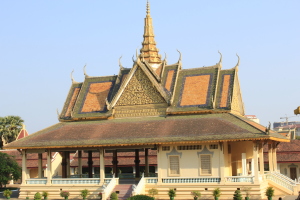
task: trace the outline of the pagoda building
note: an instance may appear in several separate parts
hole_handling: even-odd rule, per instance
[[[21,149],[23,160],[22,165],[26,166],[27,154],[47,152],[47,174],[53,174],[44,178],[32,179],[27,179],[26,171],[22,171],[22,181],[20,197],[25,199],[26,191],[49,191],[50,198],[59,198],[59,192],[65,189],[70,192],[70,198],[80,198],[80,190],[87,187],[91,192],[89,198],[98,198],[97,194],[101,191],[104,200],[114,191],[118,191],[123,182],[118,166],[118,156],[130,151],[133,156],[127,156],[127,162],[131,162],[135,167],[134,175],[135,181],[131,194],[148,194],[148,190],[152,188],[158,189],[157,199],[168,199],[168,188],[176,188],[177,195],[176,199],[184,199],[191,198],[190,192],[199,189],[203,197],[212,198],[212,191],[218,187],[222,192],[221,198],[231,198],[235,190],[244,188],[251,188],[251,195],[259,199],[265,198],[264,191],[267,186],[275,187],[276,194],[295,194],[298,189],[294,183],[278,172],[276,162],[276,147],[281,142],[290,142],[287,138],[271,130],[244,117],[245,112],[238,75],[239,59],[235,67],[227,69],[222,69],[222,54],[217,64],[207,67],[188,69],[182,69],[181,52],[177,63],[168,64],[166,59],[162,59],[155,41],[149,2],[147,4],[142,47],[133,64],[132,68],[124,68],[121,63],[118,75],[108,76],[90,76],[85,73],[85,78],[83,82],[77,82],[73,80],[62,111],[59,115],[59,123],[39,131],[24,138],[6,145],[4,149]],[[62,156],[62,177],[55,177],[51,170],[51,152],[59,152]],[[155,176],[150,176],[148,155],[154,151],[156,155],[156,165]],[[77,174],[71,175],[70,158],[70,153],[75,153],[78,165]],[[263,145],[268,145],[268,152],[269,172],[264,172]],[[83,152],[87,157],[86,163],[88,168],[87,174],[83,176],[82,169],[82,156]],[[105,161],[107,153],[111,158],[111,172],[109,176],[106,172]],[[92,170],[93,162],[93,154],[98,156],[99,168]],[[140,153],[143,157],[144,170],[140,170]]]

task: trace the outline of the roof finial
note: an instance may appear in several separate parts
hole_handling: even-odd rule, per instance
[[[146,11],[147,15],[150,15],[150,4],[148,0],[147,0],[147,4]]]

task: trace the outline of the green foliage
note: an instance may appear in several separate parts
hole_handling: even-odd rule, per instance
[[[113,192],[110,196],[110,200],[118,200],[118,194],[115,192]]]
[[[251,187],[243,187],[242,190],[243,191],[245,192],[247,198],[248,197],[250,196],[250,193]]]
[[[81,190],[81,194],[80,195],[84,198],[86,198],[89,194],[90,193],[89,190],[85,189],[83,190]]]
[[[49,195],[50,194],[46,191],[43,191],[42,194],[43,197],[48,197]]]
[[[213,196],[216,197],[220,197],[221,193],[220,188],[215,188],[213,191]]]
[[[38,191],[34,196],[34,199],[36,200],[40,200],[42,196]]]
[[[240,192],[240,190],[236,190],[234,194],[234,195],[233,199],[236,200],[242,200],[241,190]]]
[[[197,197],[201,197],[201,193],[198,191],[192,191],[191,194],[192,196]]]
[[[21,176],[21,168],[15,160],[14,157],[9,155],[5,153],[1,153],[0,151],[0,188],[1,188],[7,184],[10,180],[14,180],[17,181]]]
[[[67,197],[71,194],[67,191],[61,191],[60,194],[61,197]]]
[[[125,200],[154,200],[154,197],[152,197],[145,195],[137,195],[130,197]]]
[[[169,189],[168,193],[169,197],[175,197],[176,195],[176,191],[173,189]]]
[[[148,194],[153,197],[158,194],[158,190],[154,188],[150,189],[149,188]]]
[[[8,189],[6,189],[5,191],[4,189],[3,196],[8,197],[10,197],[12,195],[12,191]]]
[[[15,140],[22,128],[22,123],[25,121],[18,116],[7,116],[5,117],[0,117],[0,148],[4,147],[3,146],[3,143],[9,143]]]
[[[274,196],[274,192],[275,192],[273,188],[274,187],[268,187],[265,192],[265,195],[268,197],[273,197]]]

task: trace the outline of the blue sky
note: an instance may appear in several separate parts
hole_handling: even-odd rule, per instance
[[[57,123],[56,108],[61,111],[71,84],[70,75],[73,68],[75,81],[84,81],[83,66],[87,64],[86,73],[91,76],[103,76],[117,74],[119,69],[118,64],[118,58],[123,55],[122,62],[123,66],[132,67],[132,57],[137,49],[141,48],[146,4],[146,0],[114,0],[108,1],[84,0],[62,0],[58,1],[48,0],[30,0],[22,1],[10,0],[0,2],[0,61],[1,66],[0,81],[2,86],[0,102],[0,116],[13,115],[19,115],[24,119],[28,131],[32,133]],[[293,116],[293,110],[300,105],[300,77],[300,49],[299,0],[280,1],[276,0],[254,0],[250,1],[242,0],[214,0],[210,1],[196,0],[151,0],[151,14],[153,21],[157,45],[161,54],[167,53],[169,64],[177,62],[179,56],[176,48],[182,52],[183,69],[214,65],[219,61],[218,49],[223,55],[223,69],[231,68],[235,66],[237,62],[236,52],[241,57],[239,76],[246,110],[246,114],[254,114],[260,119],[262,124],[266,126],[268,122],[281,121],[279,117],[288,116]],[[298,116],[289,120],[300,120]]]

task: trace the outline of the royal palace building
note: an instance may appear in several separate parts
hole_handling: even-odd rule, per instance
[[[212,192],[217,187],[221,189],[221,199],[232,198],[234,190],[248,188],[252,197],[258,199],[265,198],[264,193],[267,186],[274,186],[276,194],[295,194],[298,186],[290,179],[278,172],[276,162],[276,148],[280,142],[290,142],[287,138],[263,126],[244,117],[244,108],[238,74],[239,58],[236,66],[223,70],[221,52],[219,62],[213,66],[189,69],[182,69],[181,52],[177,63],[168,64],[166,59],[162,59],[155,41],[149,2],[147,6],[142,46],[133,63],[132,68],[124,68],[121,63],[118,75],[93,77],[86,74],[83,83],[73,81],[62,111],[59,116],[59,123],[49,127],[6,145],[4,149],[18,149],[22,154],[22,180],[20,197],[24,199],[29,192],[33,196],[35,192],[49,191],[49,198],[59,198],[60,191],[65,190],[70,191],[70,198],[80,198],[80,190],[87,188],[91,191],[89,198],[98,198],[97,193],[102,192],[104,200],[114,191],[121,191],[122,185],[130,185],[126,193],[135,194],[148,194],[148,190],[152,188],[159,189],[155,199],[168,199],[167,191],[171,188],[176,188],[176,199],[190,199],[192,190],[199,190],[204,198],[213,199]],[[28,154],[47,154],[46,177],[28,178],[26,167]],[[53,173],[51,165],[53,152],[58,152],[62,157],[60,173]],[[269,170],[265,172],[263,146],[267,146]],[[70,154],[75,154],[76,163],[72,168]],[[83,156],[86,167],[83,173]]]

